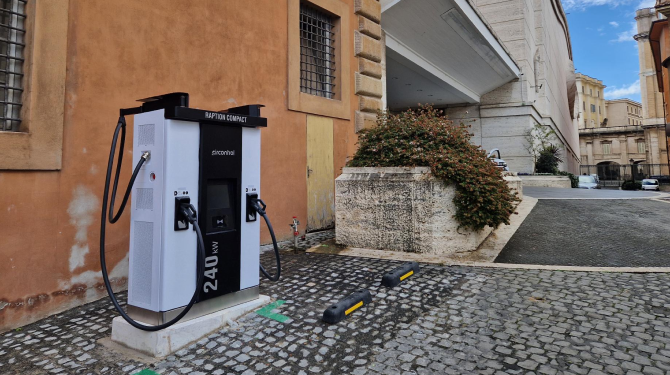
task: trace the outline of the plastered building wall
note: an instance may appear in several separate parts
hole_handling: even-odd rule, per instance
[[[643,118],[642,113],[643,111],[641,103],[636,102],[628,99],[619,99],[617,100],[610,100],[606,101],[606,106],[608,117],[608,122],[607,126],[611,127],[614,126],[641,125],[643,124]]]
[[[306,189],[306,114],[287,109],[287,3],[282,1],[260,0],[251,5],[248,1],[106,0],[69,1],[49,0],[68,4],[65,100],[62,104],[63,127],[62,168],[52,171],[0,171],[0,211],[0,332],[107,295],[101,282],[98,249],[101,199],[110,144],[120,108],[136,106],[136,99],[177,91],[189,92],[192,107],[217,110],[248,104],[265,104],[261,114],[268,119],[268,127],[262,130],[262,193],[279,240],[293,236],[289,225],[292,216],[305,217],[307,208]],[[125,288],[128,263],[129,217],[128,213],[116,224],[107,226],[107,263],[117,288]],[[358,97],[351,93],[351,120],[334,118],[334,179],[355,150],[357,138],[354,123],[354,112],[358,107]],[[124,190],[131,174],[132,120],[129,116],[129,135],[120,185]],[[353,31],[360,29],[353,0],[345,0],[350,13],[350,39],[342,42],[354,45]],[[349,85],[353,89],[358,60],[352,52],[348,58],[352,69]],[[268,232],[263,228],[262,242],[269,242]]]
[[[604,89],[607,87],[599,80],[580,73],[576,74],[578,117],[579,129],[589,128],[593,128],[607,125],[604,119],[608,119],[608,111],[604,96]]]
[[[481,104],[469,106],[455,106],[446,108],[446,113],[453,119],[472,126],[473,141],[485,149],[500,148],[503,157],[513,171],[522,172],[533,172],[533,160],[526,148],[525,133],[537,124],[551,127],[559,135],[556,141],[563,149],[564,162],[560,169],[576,172],[578,168],[579,150],[578,132],[573,122],[574,108],[571,98],[575,96],[574,67],[572,62],[570,39],[565,16],[559,0],[503,0],[493,2],[489,0],[471,0],[508,51],[523,73],[520,79],[509,83],[482,96]]]

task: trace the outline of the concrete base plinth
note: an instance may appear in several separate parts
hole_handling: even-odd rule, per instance
[[[238,305],[194,319],[177,323],[172,326],[162,330],[154,332],[142,331],[131,326],[120,316],[113,319],[111,340],[132,349],[154,357],[164,357],[180,349],[210,333],[223,327],[230,321],[236,319],[269,303],[271,297],[260,295],[258,299]]]

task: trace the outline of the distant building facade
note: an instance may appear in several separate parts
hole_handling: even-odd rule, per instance
[[[590,96],[588,84],[598,84],[597,80],[578,77],[578,86],[583,81],[586,92],[580,87],[577,92],[582,102],[579,121],[580,147],[582,171],[586,168],[591,171],[597,170],[600,175],[601,166],[610,166],[636,164],[645,165],[636,171],[646,176],[659,175],[669,175],[668,164],[668,142],[665,134],[666,112],[663,94],[663,80],[668,78],[662,75],[658,41],[663,27],[667,28],[667,21],[663,15],[654,8],[644,8],[636,11],[637,34],[633,37],[638,43],[640,70],[641,103],[626,99],[622,99],[606,101],[604,117],[598,126],[599,117],[594,113],[589,105]],[[668,0],[659,0],[658,3],[670,3]],[[655,37],[652,25],[656,25]]]
[[[640,103],[629,99],[625,99],[610,100],[606,101],[605,104],[607,116],[607,126],[643,125],[643,105]]]
[[[628,99],[620,99],[605,102],[604,116],[597,127],[592,125],[598,122],[598,117],[592,112],[587,113],[586,120],[588,126],[582,127],[580,121],[580,149],[582,165],[631,165],[630,158],[637,162],[644,162],[647,158],[646,154],[648,149],[644,130],[641,125],[642,118],[641,114],[642,108],[641,104]]]
[[[606,108],[604,96],[604,89],[607,87],[599,80],[580,73],[576,73],[577,99],[577,103],[579,107],[577,117],[579,129],[599,127],[606,124]]]

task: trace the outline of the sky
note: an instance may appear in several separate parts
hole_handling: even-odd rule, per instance
[[[635,19],[635,11],[640,8],[653,7],[656,0],[562,0],[568,20],[571,37],[573,56],[576,71],[600,80],[606,85],[605,94],[606,99],[628,98],[640,102],[639,69],[639,62],[637,42],[632,38],[637,33]]]

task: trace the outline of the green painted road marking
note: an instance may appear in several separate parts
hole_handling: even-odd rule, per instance
[[[272,313],[272,310],[276,309],[286,302],[282,300],[275,301],[277,302],[272,303],[267,306],[256,311],[256,314],[278,321],[282,323],[286,322],[290,317],[280,314],[276,313]]]
[[[134,374],[135,375],[159,375],[159,374],[153,371],[148,369],[145,369],[139,372]]]

